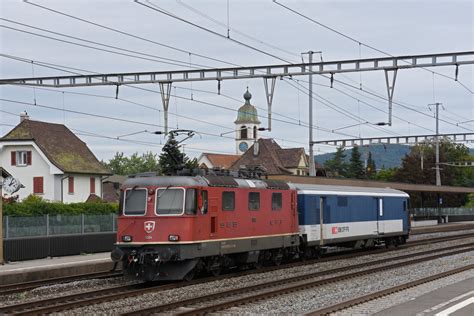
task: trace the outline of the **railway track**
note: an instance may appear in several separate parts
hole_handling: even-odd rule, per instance
[[[186,283],[182,282],[164,285],[148,284],[143,285],[123,286],[58,297],[39,301],[34,301],[22,304],[17,304],[0,308],[0,314],[44,314],[62,311],[89,305],[97,304],[152,292],[156,292],[217,280],[213,277],[198,280]],[[405,255],[372,261],[347,267],[328,270],[301,276],[287,280],[275,281],[281,284],[293,283],[305,281],[309,278],[314,278],[336,273],[341,273],[350,270],[358,269],[388,263],[396,260],[411,259],[422,256],[428,256],[434,258],[447,255],[445,254],[434,254],[441,251],[446,251],[457,249],[453,252],[460,253],[467,250],[460,248],[466,248],[474,250],[474,243],[467,244],[459,245],[421,252],[414,254]],[[253,287],[253,291],[276,286],[274,282],[270,282]],[[247,271],[247,274],[265,272],[277,269],[283,267],[274,267],[266,269]],[[246,274],[241,272],[223,276],[220,278],[229,278]],[[143,310],[139,310],[136,314],[147,313],[151,311]],[[235,291],[247,292],[250,288],[243,288]],[[172,306],[162,307],[166,311]],[[204,298],[197,298],[202,301]],[[417,259],[422,261],[427,259]],[[308,262],[299,264],[308,264]],[[156,312],[156,306],[153,310]],[[228,292],[225,296],[230,295]],[[453,251],[449,254],[452,255]]]
[[[338,268],[270,282],[225,291],[214,294],[200,296],[189,299],[142,309],[129,313],[124,314],[129,316],[134,315],[147,315],[166,312],[179,315],[202,315],[225,310],[232,307],[244,305],[286,294],[294,292],[322,286],[384,271],[424,262],[458,254],[467,252],[474,251],[474,244],[470,244],[467,248],[455,250],[440,254],[430,255],[441,250],[432,250],[420,253],[372,261],[354,265],[347,267]],[[337,273],[345,273],[337,276],[329,277],[322,279],[310,280]],[[391,262],[402,259],[426,256],[420,258],[394,263]],[[450,249],[462,248],[458,245],[453,247],[446,247]],[[352,272],[351,271],[363,268],[363,270]],[[235,298],[230,300],[227,298]]]
[[[466,266],[451,270],[432,276],[427,277],[414,281],[373,293],[350,300],[317,310],[307,314],[311,316],[327,315],[350,308],[357,305],[364,303],[408,289],[426,283],[450,276],[451,275],[474,269],[474,264]]]
[[[64,277],[54,278],[42,280],[20,283],[5,285],[0,285],[0,295],[6,295],[23,292],[44,286],[69,282],[96,278],[101,279],[122,276],[121,272],[117,273],[111,272],[102,272],[100,273],[94,273]],[[351,250],[349,251],[340,251],[328,254],[325,258],[317,259],[318,262],[324,262],[330,260],[347,259],[369,253],[375,254],[387,251],[386,249],[362,249],[358,251]],[[449,236],[445,236],[433,238],[410,241],[407,244],[399,247],[410,247],[427,244],[453,240],[471,237],[474,237],[474,233],[466,233]],[[302,264],[310,264],[316,261],[311,260]],[[285,268],[290,265],[284,265],[279,268]],[[267,269],[272,269],[271,267]],[[294,265],[295,263],[290,264]]]
[[[39,287],[62,283],[92,279],[101,279],[117,277],[123,276],[123,272],[101,272],[97,273],[92,273],[70,276],[53,278],[41,280],[26,282],[11,284],[4,285],[0,285],[0,295],[7,295],[26,291],[34,289]]]

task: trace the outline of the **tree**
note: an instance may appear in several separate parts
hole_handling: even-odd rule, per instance
[[[398,170],[396,167],[392,168],[385,169],[383,165],[381,169],[374,175],[374,179],[376,180],[385,181],[387,182],[394,181],[394,177]]]
[[[117,152],[113,158],[108,161],[110,162],[104,164],[112,173],[122,175],[126,175],[147,172],[160,172],[159,165],[157,159],[157,155],[151,152],[147,152],[141,155],[141,156],[137,153],[132,154],[130,157],[126,157],[121,151],[121,153]]]
[[[418,184],[429,184],[436,185],[435,160],[435,144],[423,144],[412,147],[410,152],[404,157],[401,167],[394,176],[394,181]],[[441,185],[460,186],[472,186],[474,173],[468,168],[457,167],[446,165],[441,165]],[[474,157],[471,156],[467,147],[461,144],[453,143],[446,139],[443,139],[440,144],[440,162],[449,162],[470,161],[474,160]],[[468,194],[443,194],[443,207],[457,207],[466,204],[468,198]],[[432,207],[437,206],[437,198],[436,194],[412,194],[412,205],[420,205]],[[421,167],[423,161],[423,170]]]
[[[183,153],[179,150],[179,144],[172,133],[170,135],[167,142],[163,148],[161,153],[159,157],[159,163],[161,167],[162,173],[165,175],[176,175],[178,170],[182,170],[183,168],[192,169],[198,168],[198,162],[196,158],[190,159]]]
[[[350,159],[350,163],[349,163],[347,176],[350,178],[364,179],[365,175],[363,164],[361,160],[361,155],[357,146],[354,146],[352,150]]]
[[[342,146],[341,146],[337,148],[337,150],[332,159],[327,160],[325,163],[325,167],[329,170],[336,176],[342,176],[342,177],[346,176],[347,172],[347,164],[345,161],[345,156],[346,158],[345,152]]]
[[[369,150],[369,154],[368,156],[366,172],[367,178],[371,179],[375,177],[376,173],[376,165],[374,160],[373,160],[371,152]]]

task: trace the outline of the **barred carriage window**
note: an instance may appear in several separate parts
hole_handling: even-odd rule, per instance
[[[235,192],[229,191],[224,191],[222,194],[222,210],[227,211],[233,211],[235,208]]]
[[[282,193],[272,193],[272,210],[281,210],[282,208]]]
[[[260,193],[258,192],[249,192],[248,209],[251,210],[259,210],[260,206]]]
[[[341,196],[337,197],[337,205],[340,207],[347,207],[348,205],[348,198],[345,196]]]

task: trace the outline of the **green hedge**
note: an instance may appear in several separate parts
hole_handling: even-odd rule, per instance
[[[51,202],[43,200],[39,197],[35,196],[28,196],[26,199],[19,203],[4,204],[3,211],[3,216],[28,216],[49,214],[52,215],[62,214],[66,215],[87,214],[103,214],[118,213],[118,204],[116,203],[93,202],[85,203],[74,203],[66,204],[58,202]]]

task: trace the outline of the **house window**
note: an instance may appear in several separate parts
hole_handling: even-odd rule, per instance
[[[43,194],[44,192],[44,181],[43,177],[34,177],[33,180],[33,193],[36,194]]]
[[[249,195],[248,206],[249,210],[259,210],[260,206],[260,193],[256,192],[250,192]]]
[[[95,194],[95,177],[91,177],[90,180],[90,192],[91,194]]]
[[[11,164],[15,166],[24,166],[31,165],[32,163],[32,152],[30,151],[17,151],[11,153]]]
[[[222,209],[226,211],[233,211],[235,208],[235,193],[230,191],[226,191],[222,193]]]
[[[282,193],[272,193],[272,210],[281,210],[282,206]]]
[[[74,177],[69,177],[68,180],[68,193],[70,194],[74,194]]]

